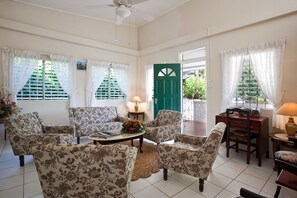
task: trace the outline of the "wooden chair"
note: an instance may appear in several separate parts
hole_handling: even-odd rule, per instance
[[[274,196],[276,198],[278,197],[281,189],[281,186],[284,186],[293,190],[297,191],[297,152],[289,151],[278,151],[274,153],[275,163],[278,173],[278,177],[276,181],[277,185],[278,183],[277,189]]]
[[[239,149],[240,150],[247,152],[247,159],[246,163],[250,165],[250,157],[251,153],[257,151],[257,148],[255,143],[251,143],[253,139],[257,139],[257,134],[252,132],[251,130],[250,111],[237,108],[232,108],[234,109],[227,109],[226,113],[227,115],[227,129],[226,150],[227,148],[226,156],[229,157],[229,152],[230,148],[235,148],[235,149],[237,153]],[[236,114],[243,117],[241,118],[243,119],[232,119],[232,114]],[[246,145],[246,149],[242,148],[239,147],[239,143],[240,144]],[[231,142],[235,142],[232,145]]]

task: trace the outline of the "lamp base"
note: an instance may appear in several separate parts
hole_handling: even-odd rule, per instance
[[[136,105],[134,106],[135,112],[137,112],[139,108],[138,105]]]
[[[296,135],[297,127],[297,126],[294,122],[294,120],[292,121],[289,117],[289,122],[285,124],[285,126],[286,132],[288,136],[294,136]]]

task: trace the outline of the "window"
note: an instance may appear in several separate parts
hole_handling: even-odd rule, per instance
[[[34,70],[30,78],[23,88],[18,92],[17,96],[17,100],[65,100],[69,99],[69,97],[63,90],[52,67],[52,65],[51,61],[47,60],[39,60],[38,65]]]
[[[233,99],[233,104],[234,102],[236,106],[242,107],[255,108],[263,107],[268,108],[272,107],[272,105],[266,97],[265,95],[260,88],[254,74],[250,59],[249,57],[245,57],[244,63],[240,79],[236,93],[235,97]]]
[[[109,99],[125,99],[126,97],[126,96],[121,89],[115,77],[114,76],[113,69],[109,67],[108,72],[104,78],[103,81],[97,90],[95,94],[96,99],[100,100]]]

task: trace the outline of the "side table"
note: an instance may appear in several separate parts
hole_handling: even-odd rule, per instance
[[[146,119],[145,118],[145,112],[143,111],[128,111],[128,117],[129,119],[132,115],[134,121],[136,118],[138,121],[140,115],[141,117],[142,115],[142,120]]]
[[[289,139],[286,133],[282,132],[276,132],[278,133],[273,133],[269,135],[273,144],[272,148],[273,150],[273,154],[277,151],[281,150],[281,147],[291,148],[289,149],[293,150],[297,149],[297,142],[291,140],[291,138]],[[276,167],[274,167],[274,170],[276,170]]]

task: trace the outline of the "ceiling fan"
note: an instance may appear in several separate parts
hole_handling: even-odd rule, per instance
[[[141,11],[132,6],[138,4],[145,2],[150,0],[113,0],[113,4],[109,4],[108,6],[112,7],[116,7],[115,11],[117,18],[117,24],[121,24],[125,18],[129,17],[131,14],[136,15],[143,18],[148,21],[150,21],[154,20],[154,17],[151,15],[143,11]]]

